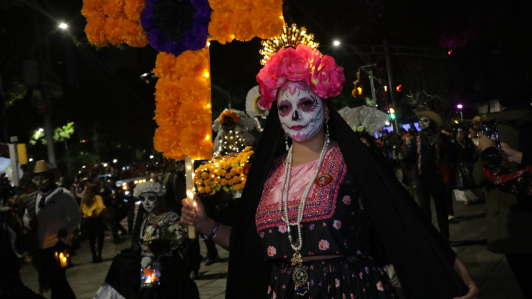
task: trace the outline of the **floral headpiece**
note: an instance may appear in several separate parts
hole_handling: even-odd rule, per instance
[[[232,110],[230,110],[226,109],[226,110],[222,112],[222,113],[218,119],[218,122],[221,124],[223,124],[225,116],[226,117],[232,117],[236,124],[240,119],[240,116],[235,112]]]
[[[288,81],[292,81],[296,82],[305,80],[310,89],[322,98],[327,98],[336,96],[342,91],[342,84],[345,82],[344,69],[336,64],[334,58],[326,55],[322,56],[320,52],[310,46],[303,44],[299,44],[296,49],[292,48],[283,48],[269,58],[264,66],[256,77],[262,97],[259,101],[260,105],[270,110],[272,104],[276,98],[277,90]]]
[[[134,197],[140,197],[142,194],[147,193],[153,193],[155,194],[159,197],[164,196],[166,193],[166,188],[162,185],[160,183],[154,182],[147,182],[143,183],[138,183],[133,192]]]

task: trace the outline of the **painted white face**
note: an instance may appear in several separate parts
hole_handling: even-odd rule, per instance
[[[145,193],[141,195],[142,200],[142,204],[144,208],[147,212],[152,212],[154,208],[156,208],[159,204],[159,199],[156,194],[150,193]]]
[[[425,117],[421,117],[419,123],[422,130],[428,129],[430,125],[431,120],[430,119],[430,118]]]
[[[288,136],[294,140],[300,142],[310,138],[317,134],[323,126],[324,120],[324,107],[322,99],[318,96],[305,84],[301,82],[289,82],[280,88],[277,102],[280,121],[283,129]]]

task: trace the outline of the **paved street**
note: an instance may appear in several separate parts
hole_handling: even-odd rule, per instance
[[[466,206],[455,202],[455,215],[460,222],[456,224],[451,224],[451,237],[453,248],[464,261],[468,267],[481,290],[481,299],[523,299],[518,286],[503,255],[494,254],[486,250],[486,241],[484,225],[484,204]],[[77,255],[72,258],[75,266],[67,271],[67,277],[74,291],[79,299],[92,298],[105,278],[113,256],[117,251],[129,247],[130,239],[119,245],[115,245],[110,242],[109,232],[107,232],[106,242],[103,254],[104,262],[97,264],[90,263],[91,257],[87,242],[82,243]],[[202,299],[214,298],[219,299],[224,298],[225,290],[228,252],[222,248],[218,248],[221,257],[221,261],[210,266],[202,266],[200,271],[203,275],[200,279],[196,280]],[[31,265],[27,264],[22,266],[21,273],[24,283],[34,291],[38,292],[37,274]],[[206,250],[205,246],[201,244],[202,255],[205,255]],[[435,223],[435,214],[433,209],[433,220]],[[44,295],[49,299],[49,293]]]

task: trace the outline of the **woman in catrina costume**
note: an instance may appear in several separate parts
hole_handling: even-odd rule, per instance
[[[403,187],[381,157],[362,143],[350,127],[335,110],[329,98],[338,95],[345,80],[343,71],[331,56],[324,56],[308,45],[301,44],[294,48],[282,48],[271,56],[257,77],[261,94],[260,105],[270,111],[237,211],[238,216],[233,227],[224,226],[207,217],[198,197],[194,206],[183,200],[182,221],[189,225],[194,225],[198,231],[230,251],[226,298],[398,298],[386,274],[373,258],[369,239],[376,239],[394,266],[406,298],[427,299],[477,298],[478,289],[465,266],[452,249],[422,213],[410,194]]]

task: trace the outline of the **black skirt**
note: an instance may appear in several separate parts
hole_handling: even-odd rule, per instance
[[[398,298],[394,290],[387,274],[367,255],[360,254],[355,256],[343,257],[325,260],[308,261],[303,263],[307,270],[309,275],[307,284],[308,288],[308,292],[303,296],[296,295],[295,286],[292,276],[293,267],[290,262],[278,262],[274,264],[270,279],[268,290],[268,298],[292,298],[349,299],[355,298],[358,299],[385,299]]]

